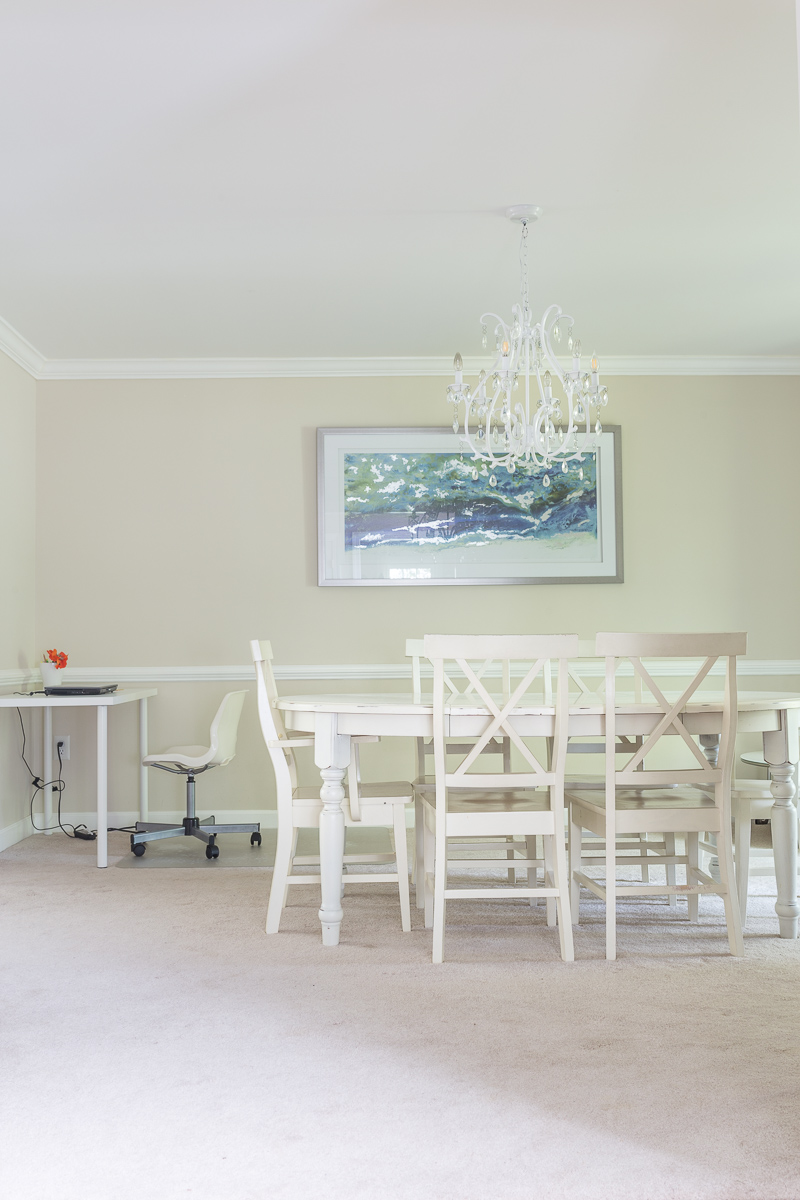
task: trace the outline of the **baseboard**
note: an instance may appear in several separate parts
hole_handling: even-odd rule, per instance
[[[31,835],[34,831],[30,819],[26,817],[14,823],[0,829],[0,852],[5,850]]]

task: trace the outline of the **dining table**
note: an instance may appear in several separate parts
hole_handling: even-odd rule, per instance
[[[314,735],[315,762],[322,780],[320,795],[323,805],[319,825],[321,902],[319,913],[324,947],[338,946],[343,915],[342,894],[345,826],[342,803],[345,797],[344,781],[351,755],[350,738],[358,734],[382,737],[431,738],[433,733],[433,710],[431,701],[399,692],[382,693],[286,695],[277,700],[287,729]],[[798,938],[797,851],[798,833],[794,773],[800,752],[800,695],[771,692],[740,692],[737,699],[739,733],[760,733],[774,800],[771,815],[777,896],[775,907],[781,939]],[[719,743],[722,713],[722,694],[703,691],[681,711],[681,719],[688,733],[698,736],[705,756],[714,763]],[[478,737],[486,729],[487,710],[472,697],[454,694],[445,710],[445,736],[456,738]],[[511,714],[512,724],[521,737],[553,737],[555,716],[553,705],[523,698]],[[645,736],[655,728],[664,710],[655,703],[624,703],[619,697],[616,709],[617,734]],[[604,706],[592,697],[580,696],[569,710],[569,737],[605,736]],[[665,692],[667,701],[678,699]]]

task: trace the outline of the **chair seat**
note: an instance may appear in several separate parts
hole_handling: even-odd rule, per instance
[[[163,763],[186,767],[200,767],[208,764],[213,756],[211,749],[207,746],[196,746],[175,746],[158,753],[147,756],[141,761],[146,765],[153,765]]]
[[[470,789],[463,792],[448,790],[448,812],[468,814],[475,811],[479,804],[481,810],[493,813],[550,811],[548,790],[518,789],[503,790],[497,789]],[[435,811],[435,800],[425,795],[422,802]]]
[[[376,784],[359,784],[359,799],[362,806],[371,804],[400,803],[407,804],[413,800],[413,786],[407,781],[393,781]],[[313,786],[299,786],[292,791],[293,802],[308,803],[316,802],[322,805],[320,797],[320,788]]]
[[[771,802],[775,799],[768,781],[753,779],[737,779],[733,781],[732,790],[732,796],[737,797],[741,796],[743,797],[748,796],[757,799],[765,799]]]
[[[630,788],[618,789],[616,793],[616,831],[621,834],[639,832],[716,832],[719,828],[719,812],[711,795],[698,788],[679,786],[675,787],[636,789]],[[581,824],[596,834],[603,834],[606,816],[605,792],[571,791],[567,792],[567,798],[579,811]]]
[[[616,806],[619,811],[639,811],[701,808],[715,809],[715,804],[712,796],[698,788],[686,787],[655,787],[651,788],[618,788],[616,792]],[[605,811],[605,792],[577,791],[569,789],[568,798],[579,803],[583,806],[593,807],[600,811]]]

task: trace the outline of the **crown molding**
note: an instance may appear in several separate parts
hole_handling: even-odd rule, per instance
[[[89,359],[43,359],[34,377],[41,380],[186,379],[349,378],[410,377],[449,377],[453,372],[451,357],[433,356],[429,357],[277,358]],[[800,376],[800,356],[769,357],[753,356],[609,356],[602,361],[603,376]],[[475,357],[465,359],[465,373],[477,375],[486,360]]]
[[[43,356],[15,329],[0,316],[0,349],[18,365],[24,369],[36,379],[42,378],[41,372],[45,363]]]
[[[320,378],[447,377],[452,375],[452,359],[448,356],[404,357],[193,358],[124,358],[102,359],[81,358],[47,359],[12,326],[0,317],[0,349],[37,380],[87,380]],[[669,356],[607,356],[602,359],[603,376],[800,376],[800,356]],[[485,364],[486,358],[472,356],[465,359],[465,373],[477,374]]]

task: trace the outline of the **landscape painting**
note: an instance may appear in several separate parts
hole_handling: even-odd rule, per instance
[[[545,469],[520,461],[513,472],[475,460],[459,436],[442,430],[318,430],[319,582],[326,585],[618,582],[622,580],[619,433],[612,426],[587,447],[581,458]]]
[[[505,541],[545,541],[565,548],[580,542],[588,552],[597,547],[597,514],[596,459],[591,455],[548,473],[523,464],[512,474],[500,467],[492,478],[486,465],[479,470],[468,457],[446,453],[357,453],[344,455],[344,548],[368,550],[383,546],[482,546]]]

